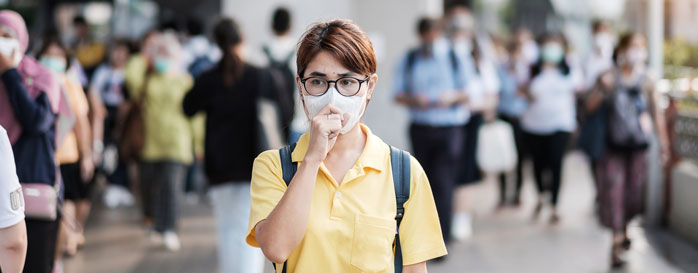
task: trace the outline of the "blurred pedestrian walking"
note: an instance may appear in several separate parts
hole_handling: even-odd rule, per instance
[[[192,87],[193,81],[190,75],[180,67],[181,48],[174,33],[168,31],[153,37],[153,42],[143,49],[147,55],[132,58],[127,65],[125,78],[131,98],[143,106],[144,132],[127,132],[131,134],[143,134],[144,143],[141,151],[139,168],[143,209],[146,219],[152,219],[151,239],[156,243],[162,243],[165,248],[172,251],[179,250],[181,245],[177,234],[178,206],[187,164],[192,163],[192,129],[189,119],[185,117],[181,105],[186,92]]]
[[[88,117],[89,107],[87,99],[80,83],[77,78],[67,72],[70,64],[71,56],[60,40],[56,32],[48,32],[42,39],[42,45],[36,56],[43,65],[55,73],[60,86],[65,92],[75,119],[74,127],[56,151],[56,158],[59,165],[64,187],[64,193],[65,201],[62,208],[63,220],[61,231],[64,245],[59,246],[60,254],[64,251],[70,255],[75,255],[79,246],[85,242],[83,228],[90,211],[90,194],[92,177],[94,173],[94,163],[93,159],[91,129]]]
[[[395,100],[409,108],[410,124],[409,133],[415,156],[421,163],[431,182],[445,242],[450,243],[453,194],[456,184],[456,171],[462,167],[458,165],[463,149],[464,132],[463,127],[468,120],[469,113],[465,106],[467,100],[463,67],[446,39],[442,35],[438,20],[430,18],[421,18],[418,23],[417,29],[421,42],[420,46],[410,50],[400,62],[395,73]]]
[[[220,272],[227,273],[240,273],[244,272],[255,273],[262,271],[264,258],[261,251],[246,244],[245,238],[250,209],[250,190],[251,170],[255,158],[260,152],[260,143],[257,101],[268,84],[264,71],[247,63],[241,51],[244,47],[244,38],[237,24],[231,19],[223,19],[214,26],[213,34],[219,47],[223,54],[221,61],[212,69],[204,73],[196,79],[193,89],[186,96],[183,102],[183,110],[189,117],[199,113],[206,113],[205,150],[204,154],[205,170],[210,185],[209,192],[211,196],[216,222],[218,241],[218,257]]]
[[[612,231],[613,235],[611,251],[611,267],[616,268],[623,266],[622,253],[630,248],[631,242],[627,232],[629,222],[643,210],[643,191],[647,165],[647,149],[653,136],[657,131],[663,157],[668,153],[668,140],[665,129],[663,113],[659,105],[659,94],[655,89],[655,80],[646,65],[647,59],[647,43],[645,37],[637,33],[631,33],[622,36],[614,53],[615,69],[600,76],[595,87],[587,98],[585,106],[591,111],[605,107],[606,130],[604,152],[596,169],[599,192],[600,217],[601,223]]]
[[[541,51],[539,60],[531,69],[531,79],[525,93],[529,101],[529,106],[521,119],[521,124],[524,135],[526,146],[531,147],[530,151],[533,161],[535,179],[539,194],[538,200],[534,212],[534,217],[538,217],[545,203],[547,203],[544,193],[549,192],[552,211],[550,218],[550,224],[557,224],[560,219],[557,209],[558,200],[562,178],[562,167],[563,159],[567,149],[570,136],[577,126],[576,117],[575,94],[581,87],[581,78],[577,71],[573,70],[566,59],[568,50],[566,39],[560,34],[554,33],[545,33],[540,41]]]
[[[25,55],[29,41],[29,36],[24,20],[17,12],[3,9],[0,13],[0,69],[2,84],[0,88],[0,123],[6,130],[13,148],[18,177],[25,191],[29,188],[45,190],[46,196],[25,201],[26,207],[34,209],[38,206],[58,207],[61,196],[57,188],[61,187],[55,156],[56,148],[63,136],[62,127],[56,124],[57,116],[62,113],[70,113],[66,103],[61,101],[61,92],[55,75],[33,58]],[[24,273],[49,273],[53,271],[58,228],[61,216],[56,210],[27,210],[26,224],[28,244]]]

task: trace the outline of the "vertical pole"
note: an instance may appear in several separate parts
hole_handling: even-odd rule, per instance
[[[664,22],[664,0],[648,0],[648,8],[647,12],[648,24],[648,34],[649,58],[649,65],[660,79],[663,75],[663,62]]]

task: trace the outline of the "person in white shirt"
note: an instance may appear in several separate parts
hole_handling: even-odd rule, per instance
[[[26,256],[27,244],[27,234],[24,219],[24,203],[21,186],[17,177],[13,153],[7,133],[4,128],[0,125],[0,271],[7,273],[17,273],[22,272]]]
[[[581,85],[581,80],[576,71],[572,69],[566,58],[567,52],[567,43],[563,35],[555,33],[548,33],[543,36],[541,43],[541,52],[539,60],[531,69],[531,79],[525,92],[529,101],[529,107],[523,115],[521,120],[521,124],[527,146],[531,148],[529,153],[533,158],[535,179],[537,184],[540,197],[533,216],[538,217],[543,205],[543,194],[549,190],[551,194],[552,213],[549,223],[554,224],[559,223],[559,216],[556,209],[562,176],[562,162],[571,133],[576,129],[576,118],[575,93]],[[547,177],[550,181],[544,181]]]
[[[616,39],[609,24],[604,21],[597,20],[593,22],[592,29],[592,49],[585,60],[584,67],[584,74],[585,88],[588,89],[592,87],[596,82],[599,75],[613,67],[613,52]]]

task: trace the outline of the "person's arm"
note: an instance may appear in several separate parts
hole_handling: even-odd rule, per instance
[[[302,240],[306,232],[310,211],[312,198],[320,165],[324,160],[327,154],[331,150],[342,127],[343,122],[338,109],[328,105],[316,116],[311,119],[310,144],[304,160],[300,165],[288,188],[281,199],[266,219],[259,222],[255,227],[256,240],[266,257],[274,263],[283,263]]]
[[[0,269],[5,273],[21,273],[23,269],[25,261],[27,248],[27,235],[25,221],[23,220],[12,226],[4,228],[0,228]]]
[[[419,263],[411,265],[403,266],[403,271],[401,272],[408,273],[427,273],[427,266],[426,262],[423,262]]]
[[[27,92],[22,79],[17,69],[11,68],[2,73],[0,77],[5,87],[16,118],[20,122],[25,133],[36,134],[49,131],[55,120],[55,116],[52,111],[48,97],[42,92],[36,99],[32,99]]]
[[[649,95],[650,105],[652,108],[652,113],[653,119],[658,135],[658,140],[660,145],[662,158],[663,162],[667,162],[669,160],[670,148],[670,140],[666,124],[666,120],[664,116],[664,111],[661,106],[660,102],[662,98],[660,93],[655,89],[655,81],[651,78],[646,85],[649,91]]]
[[[205,110],[206,102],[209,98],[207,93],[210,89],[205,81],[209,78],[205,75],[201,75],[195,82],[193,87],[185,96],[182,103],[183,111],[186,116],[191,117],[198,113],[200,111]]]

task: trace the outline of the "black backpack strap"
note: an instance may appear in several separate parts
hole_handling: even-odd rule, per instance
[[[296,142],[292,144],[279,149],[280,154],[280,158],[282,170],[282,175],[283,179],[287,186],[289,185],[291,181],[297,170],[297,163],[292,162],[292,153],[296,146]]]
[[[405,211],[404,206],[405,202],[409,199],[411,175],[410,164],[410,154],[392,146],[389,146],[391,155],[391,169],[393,177],[393,182],[395,190],[397,210],[395,220],[396,218],[398,233],[397,231],[394,244],[395,246],[395,255],[394,259],[395,269],[394,267],[396,273],[401,273],[403,264],[402,257],[402,253],[399,234],[399,228]]]
[[[419,53],[419,48],[414,48],[416,49],[413,49],[408,52],[405,67],[404,76],[404,80],[406,83],[406,93],[410,93],[414,91],[412,85],[411,77],[412,73],[417,57]]]
[[[451,63],[454,80],[454,84],[455,83],[457,88],[462,87],[464,87],[460,77],[459,74],[459,61],[454,48],[452,46],[449,52],[449,58]]]
[[[291,181],[295,174],[297,170],[297,163],[293,162],[292,157],[292,153],[296,146],[296,142],[292,144],[279,149],[281,166],[282,168],[282,176],[285,183],[288,187],[290,185]],[[283,267],[282,273],[287,273],[287,266],[285,261]],[[276,269],[276,264],[273,263],[274,268]]]

